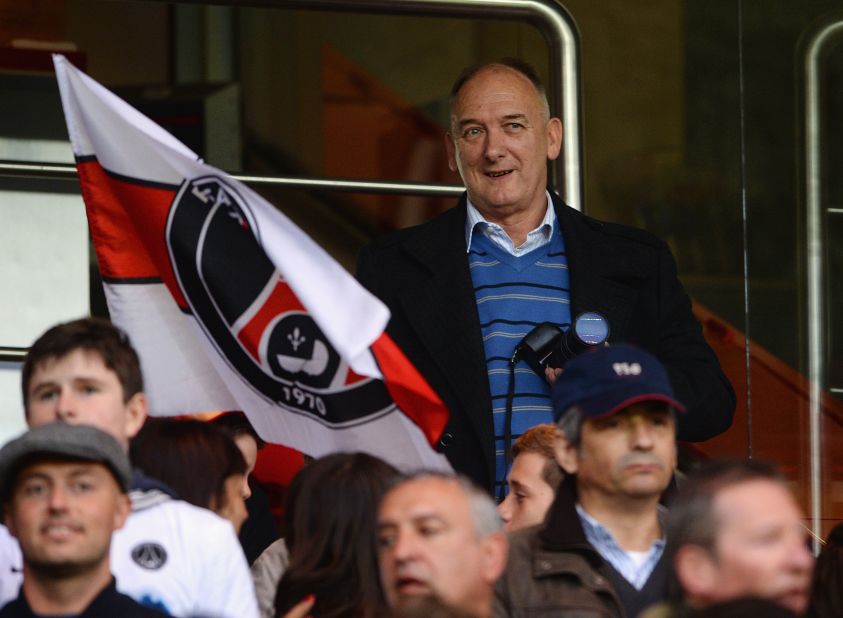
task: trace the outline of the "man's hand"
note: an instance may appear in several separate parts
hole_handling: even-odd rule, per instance
[[[552,386],[561,373],[562,373],[563,369],[561,368],[545,367],[545,377],[548,383]]]

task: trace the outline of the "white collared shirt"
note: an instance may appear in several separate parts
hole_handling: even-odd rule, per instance
[[[487,221],[467,197],[467,214],[465,231],[466,239],[466,252],[470,250],[473,233],[477,229],[494,244],[501,249],[514,256],[520,256],[530,252],[548,243],[552,236],[556,220],[556,216],[552,204],[550,194],[546,191],[547,206],[544,218],[537,228],[528,233],[526,241],[520,247],[515,247],[513,241],[500,225]]]

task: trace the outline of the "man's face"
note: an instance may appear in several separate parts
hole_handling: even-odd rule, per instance
[[[501,573],[505,560],[505,540],[502,535],[489,535],[482,539],[477,539],[468,499],[456,482],[437,478],[423,478],[405,482],[388,493],[381,503],[378,519],[381,575],[389,605],[394,608],[410,607],[423,598],[435,595],[447,605],[474,614],[484,613],[477,608],[487,607],[491,601],[494,582]]]
[[[718,525],[715,555],[711,560],[711,576],[706,579],[703,596],[710,602],[726,601],[743,596],[756,596],[776,601],[800,614],[807,606],[814,559],[807,546],[807,533],[802,523],[803,515],[787,489],[775,481],[755,480],[727,487],[718,493],[713,503]]]
[[[122,526],[131,509],[129,499],[120,489],[110,471],[103,464],[84,462],[62,461],[45,461],[27,466],[18,474],[5,515],[5,522],[10,531],[19,541],[26,565],[31,569],[56,577],[88,572],[100,565],[108,556],[112,532]]]
[[[505,529],[509,532],[537,524],[543,521],[548,509],[553,501],[555,493],[552,487],[545,481],[543,473],[545,466],[549,460],[545,457],[535,452],[523,452],[515,457],[508,476],[509,492],[506,498],[498,507],[498,511],[505,524]],[[558,465],[553,460],[552,465]]]
[[[27,387],[28,397],[27,422],[31,428],[57,421],[94,426],[110,434],[127,449],[129,439],[138,432],[146,416],[146,404],[142,393],[135,394],[128,402],[123,402],[123,388],[116,373],[107,368],[99,354],[86,350],[78,349],[63,357],[50,359],[35,367]]]
[[[579,449],[570,445],[564,446],[563,468],[569,473],[577,475],[577,490],[580,495],[588,494],[595,497],[651,498],[660,495],[668,485],[676,464],[675,430],[673,417],[667,405],[659,402],[640,402],[632,405],[611,417],[603,419],[587,419],[583,422]]]
[[[546,120],[540,97],[532,83],[520,73],[505,67],[491,67],[483,70],[465,83],[455,101],[451,113],[451,130],[446,139],[450,169],[459,171],[472,202],[484,216],[493,221],[520,212],[531,212],[546,205],[547,161],[557,157],[560,149],[562,128],[558,119]]]

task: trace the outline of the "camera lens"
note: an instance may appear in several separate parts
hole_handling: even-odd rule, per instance
[[[588,345],[599,345],[603,343],[608,339],[609,333],[609,324],[605,317],[596,312],[585,312],[576,317],[573,328],[576,335],[582,342]]]

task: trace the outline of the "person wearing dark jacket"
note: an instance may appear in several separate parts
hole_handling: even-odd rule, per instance
[[[736,395],[692,314],[690,301],[677,276],[676,264],[666,244],[647,232],[590,218],[566,205],[548,186],[547,162],[559,156],[562,132],[561,120],[551,117],[543,87],[533,68],[520,61],[508,59],[467,69],[456,81],[451,95],[451,125],[445,141],[451,169],[459,172],[467,189],[456,207],[422,225],[397,231],[375,241],[360,253],[357,272],[359,280],[388,306],[392,315],[387,330],[449,408],[450,419],[438,445],[455,469],[491,491],[502,486],[506,476],[506,434],[514,440],[529,427],[552,421],[550,386],[521,360],[515,368],[513,414],[506,414],[509,362],[520,339],[536,325],[546,321],[565,329],[581,311],[598,311],[609,321],[609,342],[629,342],[650,351],[664,363],[677,397],[687,405],[688,413],[678,420],[678,438],[689,441],[702,441],[725,431],[732,423]]]
[[[670,483],[676,463],[674,411],[685,409],[674,397],[666,371],[654,356],[633,346],[619,345],[588,351],[568,362],[554,386],[554,409],[558,417],[555,455],[566,476],[543,524],[512,534],[508,565],[496,588],[496,616],[531,615],[541,610],[547,615],[634,618],[645,608],[667,597],[667,566],[664,557],[665,539],[664,510],[658,502]]]

